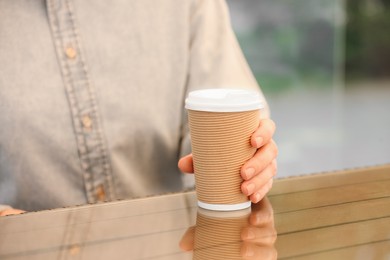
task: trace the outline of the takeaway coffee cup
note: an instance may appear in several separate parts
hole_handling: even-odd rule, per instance
[[[249,226],[249,217],[251,212],[250,208],[235,211],[225,212],[221,212],[198,209],[194,238],[194,247],[193,260],[215,259],[234,260],[239,260],[243,259],[241,255],[242,240],[241,236],[243,229]]]
[[[264,107],[258,92],[239,89],[206,89],[190,92],[187,98],[185,107],[188,111],[189,124],[194,165],[196,189],[199,207],[207,209],[223,211],[238,210],[250,207],[251,203],[247,197],[241,191],[241,181],[240,169],[246,161],[253,157],[256,150],[250,143],[251,136],[258,126],[260,115],[260,109]]]

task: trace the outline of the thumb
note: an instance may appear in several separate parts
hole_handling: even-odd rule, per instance
[[[178,163],[178,168],[184,173],[192,173],[194,172],[193,163],[193,158],[192,153],[181,158]]]

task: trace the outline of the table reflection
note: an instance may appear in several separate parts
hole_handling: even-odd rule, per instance
[[[302,260],[323,259],[390,259],[390,164],[376,167],[356,169],[277,180],[267,198],[247,211],[221,212],[206,211],[197,208],[197,199],[194,191],[123,201],[29,213],[14,216],[0,217],[0,260],[100,259],[163,260],[217,259],[221,260],[238,259],[296,259]]]
[[[206,210],[198,208],[196,221],[196,225],[188,229],[184,235],[180,243],[181,249],[185,251],[193,251],[193,260],[214,259],[277,259],[277,252],[274,246],[277,236],[274,224],[274,218],[272,206],[266,197],[262,202],[252,206],[252,209],[248,209],[230,212],[219,212]]]

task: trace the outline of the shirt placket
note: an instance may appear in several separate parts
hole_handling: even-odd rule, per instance
[[[53,37],[62,74],[65,88],[71,113],[81,167],[82,168],[85,187],[88,202],[93,203],[100,201],[113,200],[115,197],[112,174],[107,148],[104,139],[96,99],[94,88],[90,78],[83,53],[75,18],[73,3],[71,0],[46,0],[50,26]]]

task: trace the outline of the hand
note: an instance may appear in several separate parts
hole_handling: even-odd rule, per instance
[[[243,242],[241,249],[241,254],[244,259],[277,259],[277,252],[274,246],[277,237],[277,233],[274,224],[274,216],[272,206],[267,197],[266,197],[258,203],[252,205],[252,211],[249,217],[249,222],[248,226],[243,229],[241,233],[241,239]]]
[[[17,209],[10,208],[6,208],[8,209],[5,209],[1,211],[0,212],[0,217],[3,216],[14,215],[24,213],[25,211]]]
[[[252,211],[250,215],[245,217],[248,218],[247,226],[243,227],[239,236],[234,240],[241,244],[241,252],[237,253],[241,255],[242,259],[268,259],[273,260],[277,259],[277,252],[274,246],[277,236],[276,230],[274,226],[274,218],[272,206],[267,198],[264,198],[261,202],[252,205]],[[179,244],[180,248],[184,251],[193,251],[194,249],[196,232],[197,226],[194,226],[187,229],[182,238]],[[208,245],[206,241],[200,241],[203,246],[205,245],[212,246],[215,241],[209,241],[209,245]],[[216,254],[221,253],[221,257],[224,253],[217,250],[209,250]],[[202,229],[202,232],[206,232],[208,229]],[[220,229],[221,234],[224,233],[222,229]],[[220,255],[213,255],[214,257],[218,257]],[[222,223],[225,218],[221,218]],[[222,228],[224,225],[218,225]],[[197,239],[201,239],[198,236]],[[229,229],[231,229],[230,225]]]
[[[245,163],[241,169],[241,175],[244,181],[241,186],[241,189],[244,194],[248,196],[253,203],[258,203],[269,191],[272,188],[273,178],[276,174],[277,170],[277,164],[276,159],[278,152],[277,146],[276,145],[272,138],[275,131],[275,123],[270,119],[262,119],[259,124],[258,128],[251,137],[251,145],[257,148],[257,151],[253,157]],[[193,160],[192,153],[180,159],[178,165],[179,169],[183,172],[189,173],[193,173]]]
[[[241,186],[241,189],[244,194],[248,196],[253,203],[258,203],[269,191],[272,187],[273,182],[273,178],[276,174],[277,170],[277,165],[276,158],[278,153],[278,149],[272,138],[275,131],[275,123],[270,119],[264,119],[260,121],[258,129],[253,134],[251,138],[251,145],[258,149],[254,156],[244,164],[241,170],[241,175],[244,180]]]

